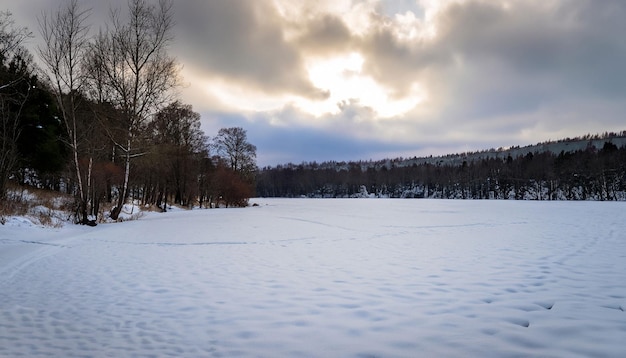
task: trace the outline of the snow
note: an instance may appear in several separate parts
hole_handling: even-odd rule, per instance
[[[53,230],[30,226],[0,226],[0,357],[76,356],[273,357],[368,357],[462,356],[505,357],[534,356],[551,357],[624,356],[626,352],[626,226],[624,203],[588,202],[465,201],[380,199],[253,199],[258,207],[149,213],[135,221],[86,227],[71,225]]]

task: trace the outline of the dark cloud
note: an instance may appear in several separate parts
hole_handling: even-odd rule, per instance
[[[626,55],[625,42],[615,35],[626,31],[625,23],[616,20],[624,17],[624,8],[607,10],[616,4],[607,2],[566,2],[549,8],[533,7],[523,4],[506,10],[483,4],[467,5],[464,13],[459,7],[450,11],[453,28],[445,37],[449,42],[456,41],[454,46],[462,52],[469,76],[454,83],[460,93],[459,109],[471,115],[474,123],[489,118],[525,114],[530,118],[544,108],[553,108],[561,102],[581,108],[585,103],[611,98],[622,101],[626,94],[626,73],[623,66]],[[561,116],[553,111],[541,119],[545,128]],[[560,123],[575,128],[587,121],[580,118],[570,118],[570,123]],[[527,127],[518,128],[511,123],[510,132],[519,132],[530,129],[533,124],[530,120]],[[599,123],[587,123],[586,127],[591,132]],[[610,121],[608,117],[597,117],[600,122]],[[572,109],[564,107],[559,111],[567,113]]]
[[[466,72],[473,72],[473,84],[480,86],[483,81],[499,82],[492,87],[516,87],[515,82],[505,82],[518,76],[522,79],[533,77],[539,78],[538,85],[542,85],[541,77],[546,76],[563,85],[566,91],[576,90],[585,95],[595,94],[598,89],[605,90],[604,96],[618,90],[621,96],[626,85],[623,63],[626,56],[626,37],[619,35],[626,32],[626,4],[618,1],[566,1],[541,5],[534,2],[510,2],[507,8],[497,2],[476,1],[452,5],[436,20],[437,36],[432,39],[418,39],[414,41],[401,41],[389,26],[382,26],[363,39],[363,48],[367,54],[366,70],[378,80],[399,89],[406,88],[426,71],[439,71],[452,88],[459,81],[444,76],[458,66],[464,66]],[[501,81],[489,74],[491,66],[504,67],[509,74]],[[473,92],[466,92],[464,97],[471,98]]]
[[[404,96],[414,82],[421,81],[425,73],[444,68],[452,63],[453,59],[451,55],[444,47],[423,39],[412,41],[407,41],[399,39],[391,27],[381,26],[359,39],[360,49],[365,55],[364,71],[378,81],[395,90],[395,95],[399,97]]]
[[[300,52],[291,44],[285,41],[281,19],[270,2],[241,0],[217,1],[192,0],[176,3],[178,40],[175,46],[185,56],[184,60],[204,72],[228,81],[234,81],[271,93],[291,93],[311,98],[319,99],[324,93],[312,85],[307,77]]]
[[[295,41],[301,47],[316,54],[325,54],[348,50],[351,39],[351,35],[350,31],[344,22],[339,17],[332,14],[323,14],[307,21],[300,23],[294,24],[301,33]]]
[[[474,2],[452,6],[442,17],[440,21],[441,37],[439,42],[444,43],[467,61],[478,63],[482,62],[495,61],[506,64],[510,69],[524,76],[560,74],[564,82],[572,77],[581,79],[583,83],[588,83],[586,75],[592,69],[605,69],[598,74],[604,77],[607,67],[611,73],[619,69],[618,65],[624,57],[626,49],[626,43],[623,37],[615,35],[626,32],[626,22],[622,21],[626,13],[626,4],[617,7],[615,2],[564,1],[559,4],[551,6],[530,6],[535,3],[523,2],[515,2],[507,8],[493,2]]]

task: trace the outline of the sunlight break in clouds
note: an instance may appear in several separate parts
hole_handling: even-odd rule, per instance
[[[198,98],[197,88],[215,103],[205,103],[235,112],[251,113],[274,112],[290,106],[302,111],[303,118],[341,115],[347,103],[370,109],[372,114],[362,120],[373,121],[400,116],[410,111],[420,104],[426,96],[426,88],[416,80],[410,84],[408,91],[404,90],[400,94],[393,85],[383,84],[364,70],[365,56],[357,50],[361,41],[382,26],[391,29],[398,38],[408,41],[422,37],[421,33],[426,28],[420,19],[411,11],[405,11],[401,14],[380,15],[386,2],[377,0],[361,1],[323,1],[308,3],[274,0],[262,6],[263,16],[274,18],[272,36],[277,37],[274,44],[283,43],[281,51],[287,48],[298,57],[291,57],[298,61],[303,72],[289,72],[295,83],[308,83],[320,92],[318,96],[303,96],[289,87],[269,89],[263,82],[253,85],[242,77],[225,76],[219,73],[212,74],[201,68],[187,71],[189,76],[194,78],[195,83],[193,96]],[[250,11],[247,16],[255,27],[266,22],[259,20],[259,11]],[[256,60],[259,67],[269,66],[260,58]],[[230,63],[244,63],[236,56]],[[247,35],[236,35],[232,39],[246,38]],[[238,44],[229,44],[227,49],[236,48]],[[304,121],[305,119],[292,118],[293,121]],[[241,53],[244,58],[253,54]],[[273,51],[265,47],[263,53]],[[293,71],[291,64],[285,71]],[[347,32],[341,36],[342,28]]]
[[[407,112],[416,106],[423,98],[420,88],[416,83],[409,95],[399,99],[393,99],[389,91],[380,85],[373,79],[362,72],[364,58],[359,54],[353,52],[346,56],[340,56],[325,60],[312,60],[308,70],[311,82],[320,89],[327,90],[330,94],[329,98],[321,102],[304,100],[296,101],[296,106],[309,113],[318,116],[325,114],[338,114],[341,110],[341,104],[349,101],[358,103],[375,111],[380,118],[387,118],[399,115]]]

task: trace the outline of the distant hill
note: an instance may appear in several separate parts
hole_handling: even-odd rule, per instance
[[[405,167],[426,164],[448,166],[459,166],[466,162],[478,161],[483,159],[506,158],[510,156],[514,158],[527,155],[529,153],[535,154],[548,152],[558,156],[561,152],[569,153],[592,148],[598,150],[602,148],[606,142],[612,143],[619,148],[626,147],[626,130],[619,133],[609,132],[594,135],[588,134],[584,136],[544,142],[521,147],[517,146],[471,152],[457,153],[438,156],[384,159],[375,161],[371,160],[346,161],[305,162],[297,164],[289,163],[276,166],[275,168],[295,168],[317,170],[334,169],[340,171],[349,169],[359,165],[363,171],[372,168],[376,169],[398,167]],[[269,166],[266,170],[273,169]]]
[[[287,197],[301,196],[314,197],[407,197],[496,199],[573,200],[626,200],[626,131],[619,133],[598,134],[528,145],[438,156],[387,159],[376,161],[335,162],[288,164],[264,168],[257,174],[257,195]]]
[[[602,149],[606,142],[612,143],[619,148],[626,146],[626,131],[619,133],[607,133],[600,135],[579,137],[571,139],[569,138],[556,141],[550,141],[522,147],[518,146],[514,147],[493,149],[477,152],[454,154],[443,156],[407,159],[397,161],[395,166],[410,166],[414,164],[430,164],[451,165],[456,166],[461,165],[465,161],[470,162],[485,159],[501,158],[525,156],[529,153],[535,154],[548,152],[557,155],[562,152],[569,153],[592,148],[597,150]]]

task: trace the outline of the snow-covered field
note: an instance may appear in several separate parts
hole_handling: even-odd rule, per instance
[[[504,357],[533,356],[551,357],[626,356],[626,208],[624,203],[346,199],[254,199],[258,207],[149,214],[137,221],[91,227],[68,226],[60,229],[0,225],[0,357],[77,356],[110,357],[435,357],[457,356]]]

